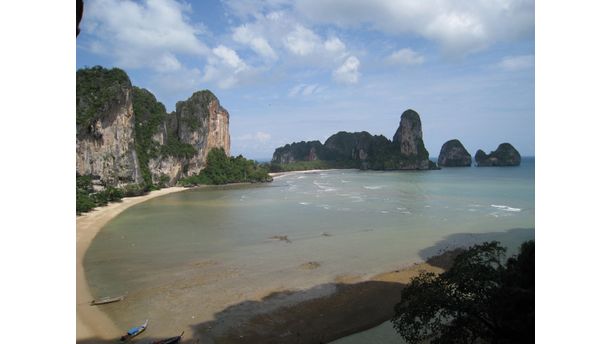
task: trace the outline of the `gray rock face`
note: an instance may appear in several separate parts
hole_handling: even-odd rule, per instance
[[[371,146],[373,142],[373,136],[369,133],[364,131],[352,133],[341,131],[331,136],[325,141],[324,146],[327,150],[330,157],[336,160],[354,160],[365,161],[368,157],[368,153],[371,149]]]
[[[280,147],[275,150],[272,161],[273,163],[286,164],[293,163],[299,161],[309,161],[320,160],[320,155],[324,153],[325,149],[319,140],[313,141],[304,142],[306,141],[296,142]]]
[[[488,155],[482,150],[478,150],[475,156],[476,163],[478,167],[499,166],[519,166],[521,161],[521,157],[519,153],[511,144],[507,143],[501,143],[496,150],[492,152]]]
[[[119,89],[117,94],[100,108],[88,127],[87,132],[81,135],[77,135],[76,144],[76,172],[82,175],[90,175],[104,184],[115,185],[140,182],[141,180],[134,140],[134,116],[131,91],[131,85]]]
[[[106,69],[98,66],[77,71],[77,154],[76,172],[81,175],[93,175],[95,183],[115,186],[132,183],[161,183],[168,186],[173,185],[182,177],[199,173],[201,169],[205,167],[207,155],[212,148],[223,148],[226,154],[230,155],[229,113],[222,107],[214,94],[207,90],[195,92],[188,100],[178,102],[176,111],[168,115],[162,104],[157,101],[152,93],[132,86],[128,76],[120,69]]]
[[[402,163],[401,169],[430,169],[432,164],[429,160],[429,154],[424,145],[423,138],[421,121],[418,113],[410,109],[401,114],[400,124],[393,138],[393,143],[399,144],[401,153],[409,159],[406,162]]]
[[[214,94],[207,90],[195,92],[188,100],[176,102],[176,116],[178,124],[178,135],[181,142],[190,144],[195,148],[197,153],[189,160],[188,164],[187,175],[197,174],[205,165],[208,152],[213,148],[223,148],[226,154],[230,155],[229,113],[220,105],[218,100]]]
[[[454,139],[448,141],[444,143],[439,154],[438,159],[438,165],[444,167],[467,167],[471,166],[472,162],[472,157],[459,140]]]

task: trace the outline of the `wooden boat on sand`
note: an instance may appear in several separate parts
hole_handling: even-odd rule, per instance
[[[124,299],[125,297],[125,295],[121,295],[123,296],[111,297],[104,297],[99,299],[93,300],[90,303],[90,305],[99,305],[111,303],[120,301]]]
[[[142,325],[134,327],[128,330],[126,334],[119,339],[123,342],[128,341],[145,331],[148,325],[148,318]]]
[[[168,338],[153,342],[150,344],[175,344],[179,343],[184,333],[184,331],[178,336]]]

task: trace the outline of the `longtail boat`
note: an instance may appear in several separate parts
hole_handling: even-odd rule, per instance
[[[146,329],[148,325],[148,318],[142,325],[134,327],[128,330],[126,334],[121,337],[120,339],[122,342],[130,340],[146,330]]]
[[[93,300],[90,303],[90,305],[99,305],[111,303],[120,301],[124,299],[125,297],[125,295],[121,295],[123,296],[111,297],[104,297],[99,299]]]
[[[184,331],[178,336],[168,338],[153,342],[150,344],[175,344],[179,343],[184,333]]]

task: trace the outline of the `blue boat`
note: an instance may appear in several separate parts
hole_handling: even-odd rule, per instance
[[[145,331],[148,325],[148,318],[142,325],[134,327],[128,330],[126,334],[122,336],[120,340],[123,342],[128,341]]]

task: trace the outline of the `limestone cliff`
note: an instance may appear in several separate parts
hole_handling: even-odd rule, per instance
[[[438,165],[444,167],[467,167],[471,166],[472,162],[471,156],[459,140],[455,139],[446,142],[443,145],[438,156]]]
[[[507,143],[501,143],[496,150],[487,155],[484,151],[478,150],[475,156],[476,162],[478,167],[495,166],[519,166],[521,161],[521,157],[519,153],[511,144]]]
[[[350,160],[356,160],[363,161],[367,160],[369,152],[371,147],[373,136],[369,133],[365,131],[353,133],[342,131],[331,136],[325,141],[324,145],[327,150],[334,153],[334,158],[337,160],[343,159]]]
[[[299,161],[311,161],[320,160],[320,155],[325,155],[325,149],[320,141],[303,141],[299,142],[295,142],[276,149],[273,155],[272,163],[279,164],[287,164]]]
[[[213,147],[223,148],[228,156],[230,152],[229,119],[229,113],[220,105],[216,96],[208,90],[195,92],[187,101],[179,101],[176,105],[176,114],[178,126],[178,137],[180,142],[189,144],[196,149],[196,153],[189,161],[186,173],[188,175],[196,174],[204,167],[208,153]]]
[[[188,100],[177,102],[176,111],[168,114],[163,104],[158,101],[152,93],[144,89],[132,86],[125,72],[118,69],[109,70],[100,67],[78,70],[77,75],[77,173],[83,175],[92,175],[104,185],[117,185],[131,183],[141,183],[145,185],[173,185],[181,178],[199,173],[205,165],[208,152],[214,147],[223,148],[226,154],[230,154],[229,114],[220,104],[216,96],[208,90],[195,92]]]
[[[421,122],[419,114],[412,109],[407,110],[401,115],[400,124],[393,138],[393,143],[399,144],[401,152],[407,159],[400,168],[403,169],[429,169],[433,163],[430,162],[429,158],[429,154],[424,145]]]
[[[77,71],[76,118],[77,127],[76,144],[76,172],[82,175],[90,175],[100,183],[114,185],[130,183],[136,183],[142,181],[134,142],[134,114],[132,100],[132,87],[129,79],[123,71],[118,69],[107,70],[101,67],[90,68]]]

